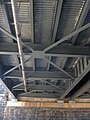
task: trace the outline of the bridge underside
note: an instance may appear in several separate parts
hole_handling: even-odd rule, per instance
[[[78,0],[78,2],[75,0],[69,1],[71,0],[1,0],[0,5],[0,81],[3,86],[8,94],[13,98],[19,100],[25,98],[25,97],[30,98],[39,98],[43,99],[44,98],[58,100],[75,100],[76,98],[81,99],[90,99],[90,0]]]

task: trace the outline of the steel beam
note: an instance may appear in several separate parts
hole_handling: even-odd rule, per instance
[[[12,68],[3,74],[4,76],[16,69],[22,65],[20,64]]]
[[[16,98],[14,95],[9,89],[0,77],[0,82],[5,90],[11,95],[13,99],[17,99]]]
[[[8,17],[6,8],[5,1],[3,0],[1,0],[1,6],[0,7],[2,8],[4,17],[5,19],[5,26],[9,33],[11,34],[11,31]],[[18,65],[19,63],[19,62],[16,54],[16,56],[13,55],[13,57],[15,60]],[[8,43],[12,43],[13,41],[14,40],[10,37],[9,39],[5,38],[7,39],[6,42],[8,39]],[[1,26],[0,30],[2,28]],[[3,30],[5,33],[4,29]]]
[[[3,74],[3,76],[4,76],[11,72],[17,68],[21,66],[21,64],[18,64],[18,65],[10,69]],[[30,58],[29,57],[26,61],[25,59],[24,63],[28,62],[28,60],[29,60],[33,57],[31,55]]]
[[[90,8],[90,0],[87,0],[82,11],[82,14],[80,16],[79,21],[78,21],[75,29],[79,29],[83,24],[87,14]],[[72,37],[72,45],[74,45],[76,40],[78,36],[78,34]],[[63,63],[62,68],[64,68],[66,61],[67,63],[68,58],[65,58]]]
[[[64,99],[70,92],[75,86],[76,88],[76,86],[82,79],[90,70],[90,63],[84,70],[78,78],[76,78],[76,79],[73,83],[65,92],[61,97],[60,99]]]
[[[41,81],[45,81],[47,84],[48,82],[48,86],[49,85],[53,88],[59,90],[59,91],[62,90],[59,86],[52,84],[54,83],[49,82],[46,80],[39,80]],[[24,86],[22,82],[21,84],[19,84],[13,87],[13,90],[20,90],[24,89]],[[31,84],[26,85],[29,86]],[[40,85],[39,88],[40,90]],[[35,85],[35,84],[34,83],[34,85]],[[33,86],[33,85],[32,84],[32,86]],[[42,85],[41,84],[41,86],[42,86]]]
[[[66,80],[71,79],[71,77],[60,71],[53,72],[43,71],[27,71],[25,72],[27,80],[28,78],[32,79],[36,78],[34,79],[39,79],[43,78],[44,79],[58,79],[56,78],[61,79],[59,78],[64,79],[68,79]],[[4,77],[9,78],[22,78],[21,71],[17,70],[12,71],[11,73],[7,74],[8,75]]]
[[[44,60],[48,62],[56,68],[65,74],[69,77],[73,79],[74,79],[73,76],[72,76],[67,72],[59,67],[55,64],[47,59],[48,58],[43,58]]]
[[[48,80],[41,79],[43,80],[38,79],[41,81],[44,81],[49,84],[44,88],[46,88],[46,91],[48,91],[48,87],[47,89],[46,87],[49,86],[49,88],[54,88],[54,89],[51,90],[55,91],[53,90],[56,89],[58,92],[63,91],[62,88],[61,88],[58,86],[52,83],[47,81]],[[13,90],[23,90],[24,88],[24,86],[22,82],[21,84],[19,84],[13,87]],[[31,88],[32,88],[33,85],[30,85],[28,82],[27,88]],[[41,86],[43,85],[41,85],[39,86],[38,84],[39,88],[38,91],[39,89],[40,91],[41,87],[40,86]],[[37,86],[37,84],[36,86],[35,83],[33,89],[35,87],[36,88]],[[43,88],[42,89],[43,89],[45,85],[42,87]],[[36,90],[38,89],[36,89],[34,89]],[[30,87],[29,87],[29,86],[30,86]],[[49,89],[49,90],[50,90],[50,89]]]
[[[61,57],[61,56],[65,57],[63,56],[68,57],[68,56],[71,57],[79,57],[90,56],[90,48],[89,47],[79,46],[73,46],[67,45],[63,46],[59,45],[50,50],[45,53],[46,55],[50,56]],[[64,53],[64,54],[63,55],[63,53]],[[86,56],[86,54],[87,54],[87,55]]]
[[[87,0],[82,11],[82,13],[77,24],[75,29],[79,29],[83,24],[88,12],[90,8],[90,0]],[[76,35],[72,38],[72,45],[74,45],[76,40],[78,36],[78,34]]]
[[[59,0],[58,3],[57,8],[56,17],[55,21],[54,28],[52,36],[52,41],[50,42],[54,43],[55,41],[57,31],[60,17],[61,13],[62,6],[63,2],[63,0]],[[47,69],[48,71],[50,67],[50,63],[48,63]],[[49,58],[50,62],[51,60],[51,55]]]
[[[74,99],[78,97],[88,90],[90,87],[90,80],[87,81],[89,82],[87,82],[81,87],[80,88],[80,89],[75,92],[71,97],[71,99]]]
[[[5,20],[5,24],[6,22],[5,26],[7,27],[8,31],[10,33],[9,36],[11,33],[9,22],[8,17],[6,11],[5,5],[5,1],[3,0],[1,0],[1,5],[3,12]],[[1,26],[0,29],[0,30],[6,34],[5,29],[4,30]],[[11,37],[10,41],[13,42],[12,38]]]
[[[23,85],[25,84],[21,83],[19,84],[18,84],[12,87],[14,88],[11,89],[14,89],[21,88],[21,86],[25,86]],[[24,87],[23,88],[24,90]]]
[[[50,82],[49,83],[46,79],[46,81],[44,81],[53,87],[59,90],[60,90],[62,89],[58,86]]]
[[[5,7],[4,2],[3,0],[1,2],[2,4],[1,5],[3,12],[5,20],[5,23],[7,24],[5,24],[8,30],[8,32],[4,30],[6,29],[3,29],[0,25],[0,31],[1,31],[6,34],[6,33],[10,35],[9,33],[11,33],[11,32],[8,19]],[[2,85],[4,89],[8,94],[12,96],[13,99],[17,99],[16,98],[14,95],[4,82],[3,79],[1,72],[1,66],[0,68],[0,82]],[[9,40],[12,42],[12,39]],[[12,34],[10,37],[11,39]]]
[[[40,85],[42,84],[38,85],[33,85],[35,84],[31,85],[33,84],[27,84],[27,88],[29,91],[34,90],[39,91],[37,90],[49,91],[53,91],[51,92],[55,91],[59,93],[61,92],[60,89],[55,88],[54,86],[48,85]],[[23,86],[22,84],[18,86],[13,88],[13,90],[24,90],[24,84]]]
[[[54,27],[52,38],[52,43],[56,42],[55,41],[57,31],[60,17],[61,13],[62,6],[63,2],[63,0],[59,0],[58,2],[57,9],[55,22]]]
[[[8,36],[16,41],[17,41],[16,37],[14,36],[9,32],[2,27],[0,25],[0,31],[1,31]]]
[[[18,96],[18,98],[21,97],[27,97],[40,98],[54,98],[57,99],[59,97],[56,98],[56,96],[50,94],[43,92],[45,93],[41,92],[43,93],[39,93],[29,92],[31,93],[26,93]]]
[[[20,97],[18,96],[22,97],[20,96],[25,97],[25,96],[28,97],[33,97],[30,95],[34,94],[32,95],[36,95],[40,94],[40,96],[39,97],[44,98],[50,97],[48,98],[54,98],[52,97],[57,98],[58,98],[58,95],[55,94],[48,91],[49,92],[42,90],[32,90],[26,93],[22,93],[17,96]],[[38,96],[32,96],[34,97],[38,97]],[[48,97],[44,97],[45,96],[46,96]],[[43,96],[42,94],[43,92]]]
[[[70,57],[80,57],[78,56],[82,57],[86,57],[85,56],[89,57],[90,55],[90,48],[87,46],[71,46],[67,45],[63,46],[59,45],[54,48],[50,50],[45,53],[42,51],[42,47],[43,48],[45,47],[42,45],[32,45],[30,46],[34,48],[32,49],[36,49],[35,50],[34,52],[29,51],[25,49],[23,50],[24,54],[31,55],[33,56],[33,54],[38,55],[36,54],[38,51],[36,50],[39,46],[39,51],[40,52],[44,55],[43,56],[47,55],[45,56],[54,56],[59,57],[63,56]],[[6,43],[0,43],[0,54],[13,55],[15,54],[16,55],[20,54],[18,53],[18,49],[17,44],[13,43],[8,43],[10,44]],[[40,55],[41,57],[41,54]]]
[[[76,30],[65,37],[61,39],[55,43],[44,49],[44,53],[45,52],[53,48],[63,42],[67,40],[77,34],[90,27],[90,23],[86,24],[88,25],[85,25],[82,27]]]
[[[0,54],[14,55],[14,54],[18,55],[19,54],[18,51],[18,47],[16,43],[0,43]],[[30,52],[31,54],[31,51],[28,51],[26,48],[24,51],[26,54],[26,52]]]
[[[17,42],[17,38],[14,36],[9,32],[2,27],[0,25],[0,31],[1,31],[8,36],[13,39]],[[30,51],[34,51],[31,47],[25,44],[21,41],[21,44],[25,47]]]
[[[31,12],[31,38],[33,45],[35,43],[34,34],[34,1],[32,0],[30,0],[30,4]],[[33,71],[35,71],[35,58],[33,56],[32,60],[33,58]]]
[[[17,99],[16,98],[14,95],[7,86],[4,82],[2,78],[1,69],[0,67],[0,82],[5,90],[11,95],[13,99]]]
[[[35,42],[34,37],[34,1],[32,0],[30,0],[30,4],[31,12],[30,11],[31,15],[31,35],[32,43],[34,43]]]

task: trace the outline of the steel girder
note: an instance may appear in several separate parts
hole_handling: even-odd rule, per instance
[[[76,97],[77,97],[82,94],[82,93],[85,92],[86,89],[88,89],[90,85],[88,83],[89,83],[90,80],[88,80],[88,82],[87,83],[85,83],[86,85],[82,86],[81,88],[76,91],[76,93],[73,92],[73,94],[71,96],[68,96],[70,92],[72,92],[73,90],[77,88],[78,84],[81,82],[87,73],[89,73],[90,70],[90,64],[87,65],[87,67],[83,70],[83,72],[81,73],[78,78],[75,79],[75,80],[72,84],[65,92],[61,97],[61,99],[64,99],[64,98],[70,98],[73,99],[73,98],[76,98],[74,97],[74,93]],[[87,81],[88,78],[87,79],[84,79],[84,81],[86,80]],[[87,84],[89,85],[87,86]],[[83,83],[83,82],[82,82]],[[68,96],[68,97],[67,96]]]
[[[24,55],[28,55],[35,56],[38,58],[41,58],[43,56],[47,56],[62,57],[62,56],[69,57],[86,57],[84,56],[90,57],[90,48],[87,46],[77,46],[63,45],[64,46],[59,45],[52,49],[44,53],[42,50],[44,47],[43,45],[37,45],[35,48],[35,45],[32,45],[30,46],[34,48],[32,49],[37,49],[39,46],[39,51],[35,50],[34,52],[30,51],[29,51],[26,49],[23,50]],[[19,54],[18,51],[17,44],[13,43],[8,43],[10,44],[6,43],[0,43],[0,54],[9,55],[15,55],[13,54],[17,55]],[[39,53],[41,54],[38,54]]]
[[[69,35],[55,43],[51,45],[47,48],[45,48],[42,52],[40,51],[36,51],[31,48],[32,47],[27,47],[27,45],[26,45],[21,42],[21,44],[22,44],[31,51],[29,51],[30,52],[32,52],[30,53],[34,55],[32,56],[38,57],[44,57],[46,53],[48,55],[47,53],[48,51],[51,52],[50,54],[52,54],[52,47],[53,49],[54,47],[54,52],[53,50],[55,56],[55,52],[58,51],[55,49],[59,49],[58,45],[62,42],[66,40],[68,40],[68,38],[71,38],[73,36],[86,29],[89,27],[90,27],[90,23],[86,25],[73,32]],[[0,27],[0,30],[6,34],[10,37],[16,40],[18,40],[8,32],[3,29]],[[83,54],[84,56],[84,53],[86,57],[85,51],[82,53],[76,53],[78,52],[74,53],[80,55]],[[85,48],[86,51],[87,49],[88,57],[90,55],[89,52],[89,48]],[[70,51],[68,51],[69,56],[71,54],[74,54],[72,53],[70,53]],[[50,77],[52,78],[53,75],[51,76],[48,77],[48,75],[47,78],[51,78]],[[61,52],[58,52],[58,56],[60,53]],[[25,52],[28,54],[28,52],[28,51]],[[70,49],[72,50],[74,49],[72,48]],[[14,49],[17,49],[17,45],[16,48]],[[18,76],[17,74],[15,77]],[[50,73],[47,74],[50,75]],[[45,78],[47,77],[46,76],[44,77]],[[78,46],[77,48],[79,49]],[[83,47],[82,49],[84,50]],[[68,47],[70,48],[70,46]],[[64,54],[63,52],[62,54]],[[19,77],[21,77],[20,75]],[[37,75],[36,77],[38,77]],[[59,77],[61,77],[60,75]],[[67,53],[67,50],[66,51]],[[40,55],[41,53],[41,56]],[[31,76],[30,77],[31,79]],[[40,76],[39,77],[40,79]]]
[[[90,8],[90,0],[87,0],[85,4],[83,10],[82,8],[82,12],[78,21],[76,25],[75,30],[80,28],[83,24],[86,17]],[[76,35],[72,37],[72,45],[74,45],[77,39],[78,35],[77,33]],[[65,65],[65,64],[68,59],[67,56],[64,60],[62,67],[63,69]]]
[[[72,78],[63,72],[61,71],[55,71],[57,72],[53,71],[52,72],[50,71],[25,71],[26,76],[27,80],[28,78],[35,79],[33,78],[38,79],[61,79],[59,78],[64,79],[70,79]],[[9,78],[22,78],[21,71],[19,70],[13,70],[13,71],[9,73],[4,77]]]

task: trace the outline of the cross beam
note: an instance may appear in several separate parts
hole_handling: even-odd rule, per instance
[[[28,84],[27,83],[27,88],[29,91],[34,90],[39,91],[37,90],[50,91],[55,91],[59,93],[61,92],[60,89],[58,89],[50,85],[45,85],[39,84],[41,85],[36,85],[32,84],[34,85]],[[21,84],[21,85],[13,88],[13,90],[17,90],[15,91],[20,90],[24,90],[24,85]]]
[[[78,97],[88,90],[89,90],[90,86],[90,80],[87,81],[89,82],[87,82],[81,87],[80,88],[80,89],[75,92],[74,95],[71,96],[71,99],[74,99]]]
[[[33,55],[38,57],[38,58],[42,56],[40,55],[46,56],[44,55],[49,56],[54,56],[59,57],[63,56],[68,57],[80,57],[78,56],[82,57],[86,56],[89,57],[90,55],[90,48],[87,46],[76,46],[64,45],[66,46],[62,45],[64,46],[59,45],[52,49],[47,51],[47,52],[44,53],[42,50],[43,47],[44,49],[44,45],[40,45],[36,44],[38,45],[31,45],[31,48],[32,46],[34,50],[35,48],[34,52],[30,51],[29,51],[26,49],[23,50],[25,56],[25,54],[32,55],[33,57]],[[13,43],[8,43],[10,44],[6,43],[0,43],[0,54],[10,55],[19,54],[18,51],[18,49],[17,44]],[[36,48],[38,48],[39,46],[39,51],[36,50]],[[39,53],[41,54],[38,54]]]
[[[63,42],[67,40],[77,34],[90,27],[90,23],[87,24],[80,28],[71,33],[65,37],[61,39],[55,43],[54,43],[48,47],[44,49],[44,53],[45,52],[53,48]]]
[[[64,46],[59,45],[50,50],[45,53],[46,55],[51,56],[58,56],[61,57],[61,56],[65,57],[63,56],[68,57],[68,56],[71,57],[76,57],[81,56],[79,57],[84,57],[84,55],[86,56],[90,56],[90,54],[89,47],[77,46],[63,45]],[[87,55],[85,55],[86,53]]]
[[[75,28],[75,29],[79,29],[83,24],[87,15],[88,12],[90,8],[90,0],[87,0],[85,3],[84,8],[83,8],[79,19]],[[74,45],[77,39],[78,35],[77,33],[76,35],[72,37],[72,45]],[[65,58],[63,63],[62,68],[64,68],[66,61],[67,63],[68,58]]]
[[[40,79],[38,78],[42,79],[40,78],[47,79],[53,79],[51,78],[56,79],[58,78],[59,80],[60,78],[65,79],[71,79],[71,77],[70,77],[64,73],[60,71],[53,72],[45,71],[27,71],[25,72],[27,80],[28,78],[32,79],[36,78],[34,79]],[[8,78],[22,78],[21,71],[17,70],[13,70],[13,71],[6,75],[5,77]]]
[[[27,97],[40,98],[52,98],[56,99],[59,98],[53,95],[54,94],[50,94],[43,92],[45,93],[41,92],[42,93],[38,92],[40,93],[31,92],[27,92],[27,93],[19,95],[18,98],[21,97]]]
[[[59,22],[60,17],[61,13],[62,6],[63,4],[63,0],[59,0],[57,6],[56,18],[55,21],[54,28],[52,36],[52,41],[50,42],[54,43],[55,41],[56,36]],[[50,63],[48,63],[47,69],[48,71],[50,67]],[[50,55],[49,59],[51,62],[52,57]]]
[[[82,79],[90,70],[90,63],[84,70],[81,74],[73,83],[65,92],[61,97],[61,99],[63,99],[75,88]]]

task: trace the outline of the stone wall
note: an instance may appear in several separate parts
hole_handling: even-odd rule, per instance
[[[90,120],[90,109],[63,109],[47,108],[38,108],[22,107],[7,107],[6,112],[4,119],[5,120]]]
[[[0,120],[3,120],[4,112],[6,104],[6,101],[5,96],[1,95],[0,96]]]
[[[6,105],[6,101],[5,92],[1,84],[0,85],[0,120],[3,120],[5,107]]]

